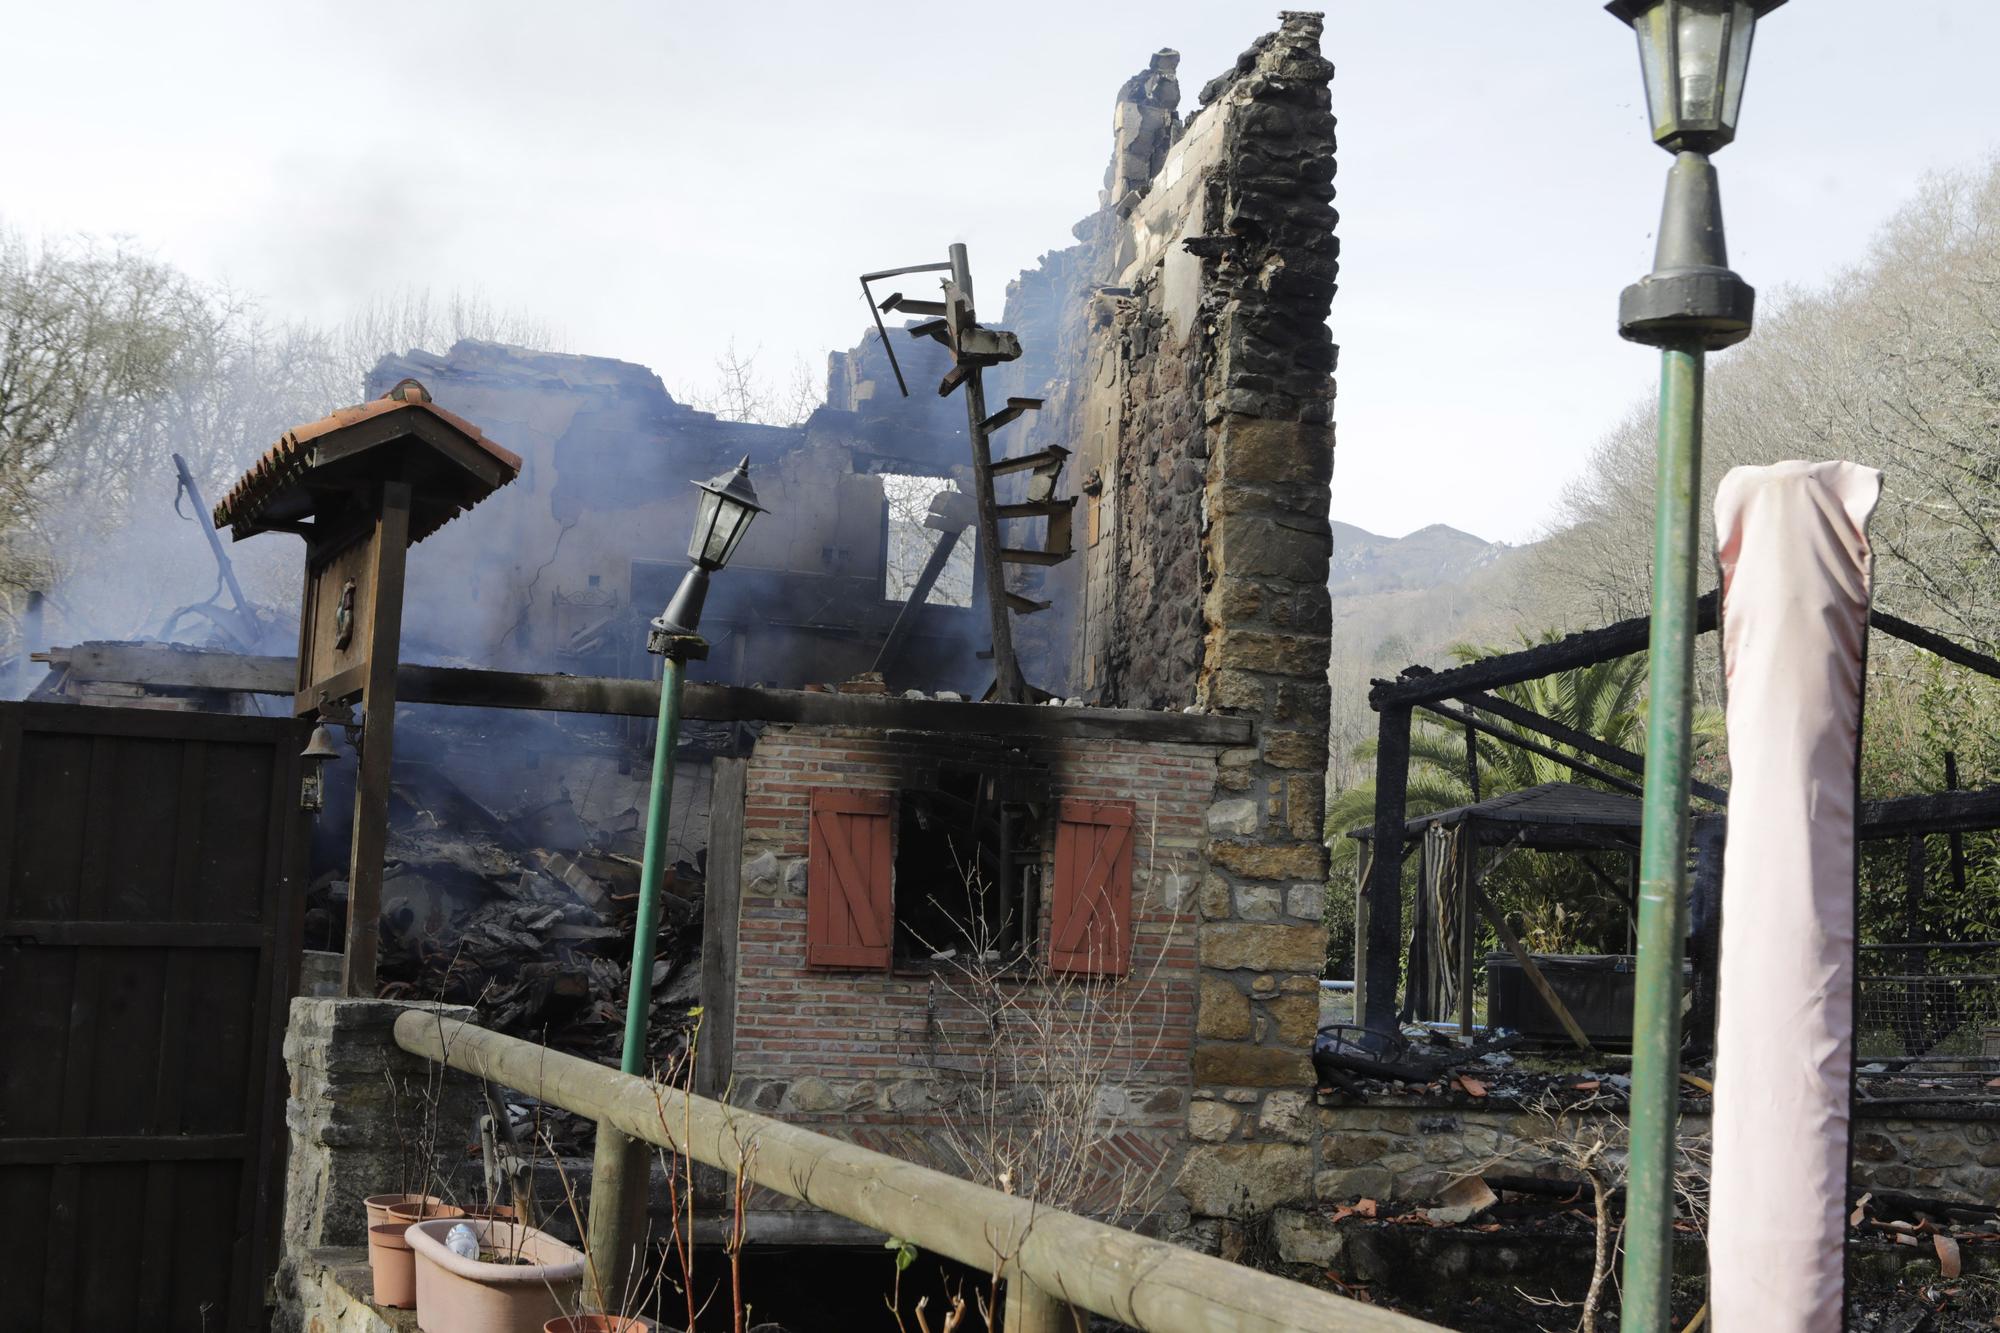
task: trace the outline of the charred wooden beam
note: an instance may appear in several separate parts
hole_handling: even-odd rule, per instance
[[[1570,755],[1487,722],[1468,712],[1435,703],[1423,705],[1427,710],[1467,728],[1486,734],[1534,754],[1564,765],[1580,775],[1594,779],[1633,796],[1641,795],[1643,789],[1639,784]]]
[[[1942,635],[1876,608],[1870,612],[1870,626],[1895,638],[1921,648],[1947,660],[1992,678],[2000,679],[2000,660],[1962,645]]]
[[[1622,768],[1635,775],[1643,776],[1645,764],[1643,756],[1552,720],[1530,709],[1484,692],[1475,692],[1461,696],[1460,701],[1469,707],[1504,719],[1574,748],[1578,751]],[[1728,796],[1727,791],[1697,780],[1690,783],[1692,794],[1726,807]],[[1511,739],[1494,732],[1504,740]]]
[[[1480,888],[1477,875],[1466,882],[1473,902],[1494,930],[1496,935],[1521,967],[1526,978],[1575,1045],[1586,1054],[1594,1052],[1589,1038],[1534,961],[1532,957],[1495,907]]]
[[[850,726],[887,730],[1050,739],[1077,737],[1234,746],[1253,744],[1256,724],[1247,717],[1131,709],[1070,708],[812,692],[694,682],[684,687],[683,717],[707,720]],[[402,665],[396,675],[399,702],[653,718],[657,715],[659,685],[645,680]],[[295,659],[247,656],[158,645],[93,643],[51,653],[76,679],[288,696],[296,683]]]
[[[1554,642],[1479,660],[1449,670],[1434,672],[1421,668],[1408,668],[1396,681],[1374,680],[1369,697],[1371,707],[1410,706],[1460,698],[1465,694],[1523,682],[1558,672],[1615,660],[1646,649],[1651,618],[1642,616],[1572,635]],[[1697,602],[1697,633],[1705,633],[1716,629],[1718,593],[1712,591]]]
[[[1725,820],[1712,817],[1695,820],[1691,836],[1694,852],[1694,871],[1691,883],[1691,927],[1687,949],[1693,977],[1689,1012],[1684,1030],[1684,1045],[1690,1058],[1705,1058],[1713,1053],[1719,1006],[1719,971]]]
[[[1981,790],[1903,797],[1867,802],[1862,805],[1859,836],[1865,840],[1905,837],[1915,834],[1988,831],[2000,827],[2000,787]]]
[[[1434,701],[1464,698],[1468,694],[1622,658],[1646,648],[1651,620],[1643,615],[1512,653],[1483,658],[1459,667],[1436,672],[1420,667],[1407,668],[1396,680],[1373,680],[1368,701],[1377,710],[1394,705],[1419,705]],[[1991,678],[2000,679],[2000,660],[1878,608],[1870,612],[1870,627]],[[1719,593],[1712,590],[1697,602],[1697,634],[1717,629]]]
[[[1397,979],[1400,971],[1402,924],[1402,857],[1388,852],[1401,847],[1405,829],[1411,722],[1411,710],[1402,706],[1382,709],[1378,732],[1373,850],[1361,896],[1366,931],[1360,937],[1363,955],[1356,972],[1360,988],[1356,1014],[1364,1026],[1373,1031],[1393,1031],[1397,1009]]]

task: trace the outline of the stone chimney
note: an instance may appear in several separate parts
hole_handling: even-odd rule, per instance
[[[1119,91],[1114,116],[1114,148],[1106,176],[1102,203],[1122,214],[1130,211],[1130,205],[1145,194],[1153,177],[1159,172],[1180,128],[1177,112],[1181,92],[1176,75],[1181,55],[1176,51],[1163,48],[1152,56],[1148,69],[1132,77]]]

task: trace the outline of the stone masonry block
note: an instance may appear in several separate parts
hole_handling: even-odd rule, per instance
[[[1255,833],[1258,825],[1258,812],[1255,804],[1252,800],[1238,798],[1219,801],[1210,807],[1206,816],[1206,827],[1213,833],[1239,835],[1249,835]]]
[[[1203,966],[1222,970],[1255,969],[1261,971],[1320,973],[1325,961],[1325,934],[1321,927],[1314,925],[1211,923],[1201,929],[1198,958]]]
[[[1304,840],[1320,841],[1324,836],[1326,814],[1323,777],[1318,774],[1293,774],[1284,779],[1288,831],[1293,837]]]
[[[1323,636],[1296,636],[1235,629],[1226,626],[1213,635],[1209,661],[1223,670],[1296,676],[1321,676],[1327,669],[1330,651],[1328,640]],[[1260,686],[1255,704],[1235,706],[1262,706],[1263,694]],[[1213,689],[1222,688],[1219,679]],[[1217,700],[1219,706],[1233,706]]]
[[[1193,1139],[1204,1142],[1218,1142],[1226,1140],[1234,1133],[1241,1118],[1240,1113],[1233,1107],[1225,1103],[1214,1101],[1196,1101],[1190,1107],[1188,1132]]]
[[[1271,1092],[1266,1096],[1258,1118],[1258,1132],[1265,1137],[1303,1143],[1309,1141],[1314,1131],[1313,1115],[1314,1107],[1307,1094],[1301,1091],[1286,1090]]]
[[[1333,468],[1333,432],[1329,424],[1294,421],[1227,414],[1218,431],[1219,476],[1227,483],[1271,483],[1325,487],[1329,484]]]
[[[1199,980],[1197,1016],[1197,1035],[1203,1038],[1233,1040],[1249,1038],[1251,1029],[1249,1000],[1224,978],[1203,974]]]
[[[1288,886],[1286,893],[1286,911],[1290,916],[1315,921],[1320,920],[1324,916],[1327,887],[1320,882],[1302,882]]]
[[[1332,551],[1330,531],[1323,522],[1302,530],[1262,513],[1223,513],[1215,520],[1210,538],[1210,557],[1218,578],[1276,578],[1304,584],[1317,580],[1324,582]]]
[[[1243,921],[1256,922],[1277,921],[1283,914],[1283,891],[1278,885],[1262,883],[1248,883],[1237,886],[1235,896],[1237,917]]]
[[[1190,1147],[1177,1183],[1195,1213],[1214,1217],[1264,1212],[1284,1204],[1305,1202],[1312,1189],[1311,1151],[1303,1146],[1287,1144],[1204,1144]]]
[[[1275,1215],[1274,1237],[1280,1259],[1288,1263],[1307,1264],[1320,1269],[1334,1268],[1342,1261],[1345,1237],[1329,1220],[1327,1214],[1282,1208]]]
[[[1207,704],[1216,709],[1262,712],[1265,707],[1268,683],[1265,677],[1240,670],[1225,669],[1215,671],[1207,682]]]
[[[1314,1077],[1308,1049],[1221,1043],[1203,1043],[1196,1047],[1194,1058],[1194,1079],[1198,1086],[1242,1088],[1310,1086]]]
[[[1309,1050],[1317,1032],[1319,1016],[1319,1004],[1317,994],[1307,995],[1285,995],[1264,1003],[1264,1010],[1274,1023],[1277,1041],[1282,1044]]]
[[[1327,755],[1327,739],[1323,733],[1285,730],[1267,730],[1264,734],[1264,757],[1266,762],[1276,767],[1291,769],[1307,769],[1316,773],[1325,771]]]
[[[1211,844],[1210,857],[1215,865],[1244,878],[1282,880],[1318,879],[1324,872],[1325,849],[1317,841],[1273,844],[1225,841],[1219,840]]]
[[[1261,613],[1266,598],[1261,585],[1243,578],[1221,577],[1216,579],[1208,594],[1207,613],[1212,623],[1243,623],[1256,619]]]
[[[1231,885],[1226,877],[1212,872],[1204,876],[1200,887],[1199,900],[1202,917],[1208,921],[1226,920],[1232,916]]]

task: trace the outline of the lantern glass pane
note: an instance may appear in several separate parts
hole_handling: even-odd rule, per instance
[[[719,547],[716,537],[717,522],[721,509],[721,498],[716,492],[704,489],[699,491],[697,513],[688,551],[690,559],[712,567],[720,563],[710,552]]]
[[[723,535],[725,539],[717,563],[726,564],[733,556],[755,517],[756,511],[733,502],[725,502],[725,515],[720,526],[728,531]]]
[[[1725,73],[1725,50],[1732,6],[1714,6],[1683,3],[1672,7],[1678,11],[1674,41],[1678,100],[1677,117],[1682,131],[1718,129],[1722,121],[1722,84]]]
[[[1732,134],[1738,122],[1755,24],[1755,12],[1748,0],[1737,0],[1732,7],[1727,37],[1728,47],[1720,110],[1721,120],[1726,131]]]
[[[1654,138],[1659,141],[1672,132],[1676,121],[1676,103],[1674,94],[1672,18],[1676,6],[1670,3],[1661,3],[1640,17],[1633,25],[1637,37],[1648,106],[1648,114]]]

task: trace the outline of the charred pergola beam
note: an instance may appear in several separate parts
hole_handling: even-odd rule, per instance
[[[1643,615],[1512,653],[1495,655],[1440,672],[1408,667],[1396,680],[1373,680],[1368,702],[1378,711],[1392,705],[1419,706],[1433,701],[1462,700],[1469,695],[1625,657],[1646,649],[1651,619]],[[1877,609],[1870,613],[1870,627],[1990,678],[2000,679],[2000,660],[1890,613]],[[1697,601],[1697,634],[1705,634],[1717,629],[1719,593],[1712,590]]]
[[[1573,772],[1600,782],[1633,796],[1642,795],[1641,784],[1488,722],[1469,712],[1438,703],[1422,705],[1428,711],[1471,730],[1486,734],[1531,753],[1568,767]]]
[[[1493,695],[1479,692],[1463,695],[1460,701],[1469,707],[1501,718],[1567,745],[1582,753],[1615,765],[1637,776],[1643,776],[1645,764],[1643,756],[1552,720],[1537,712]],[[1690,785],[1695,796],[1726,806],[1728,797],[1727,791],[1696,779]],[[1500,732],[1490,732],[1504,741],[1518,743],[1517,738]]]
[[[1860,811],[1859,838],[1868,841],[1929,835],[1987,831],[2000,827],[2000,787],[1974,791],[1958,791],[1864,802]]]
[[[1870,626],[1893,637],[1990,678],[2000,679],[2000,660],[1960,644],[1944,636],[1886,612],[1874,609],[1870,615]]]
[[[1446,706],[1458,701],[1635,774],[1643,775],[1643,758],[1492,695],[1491,691],[1554,674],[1616,660],[1646,649],[1651,618],[1642,616],[1439,672],[1409,667],[1396,680],[1374,680],[1368,700],[1379,715],[1374,846],[1397,846],[1405,832],[1411,710],[1422,707],[1464,726],[1545,756],[1618,789],[1639,795],[1638,785]],[[1357,923],[1357,1011],[1365,1025],[1385,1031],[1393,1027],[1402,942],[1400,857],[1371,857],[1359,897]],[[2000,828],[2000,791],[1910,797],[1867,803],[1860,812],[1860,838],[1879,839],[1931,832],[1950,833]],[[1986,676],[2000,680],[2000,660],[1877,609],[1870,616],[1871,628]],[[1696,633],[1711,633],[1719,624],[1719,592],[1711,591],[1695,604]],[[1691,794],[1727,806],[1726,790],[1694,781]],[[1468,752],[1468,776],[1476,781],[1476,758]]]
[[[1515,652],[1478,659],[1459,667],[1434,672],[1411,667],[1395,680],[1373,680],[1368,702],[1378,711],[1391,706],[1415,706],[1464,698],[1467,694],[1519,684],[1563,671],[1587,667],[1629,656],[1647,648],[1651,618],[1643,615]],[[1716,629],[1718,594],[1712,591],[1697,602],[1697,634]]]

